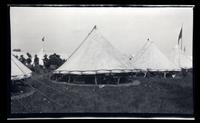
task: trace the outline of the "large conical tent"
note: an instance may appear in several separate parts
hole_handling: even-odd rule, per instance
[[[12,55],[11,56],[11,80],[18,80],[30,77],[32,73],[32,71],[23,64],[16,58]]]
[[[153,41],[148,40],[141,50],[135,55],[132,61],[135,68],[139,70],[150,71],[178,71],[180,70],[178,66],[174,65],[158,48],[154,43]]]
[[[62,73],[81,74],[93,74],[104,73],[115,72],[119,72],[119,73],[127,71],[131,69],[131,63],[129,63],[129,61],[128,57],[120,52],[111,45],[101,34],[98,30],[96,26],[92,29],[92,30],[83,41],[80,45],[71,55],[65,63],[54,72],[57,73]]]
[[[179,45],[176,45],[173,49],[171,56],[171,59],[174,63],[175,64],[181,68],[185,69],[189,69],[192,68],[192,61],[191,57],[185,55],[183,51],[177,46]]]

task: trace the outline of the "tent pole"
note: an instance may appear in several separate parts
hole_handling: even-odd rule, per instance
[[[136,77],[137,73],[137,72],[132,76],[135,77]]]
[[[121,77],[118,77],[117,85],[118,84],[119,86],[120,78]]]
[[[166,72],[164,72],[164,78],[166,78]]]
[[[95,85],[97,85],[97,79],[95,74]]]
[[[61,81],[63,81],[63,73],[61,76]]]
[[[70,83],[70,78],[71,80],[70,75],[69,73],[68,79],[68,83]]]
[[[146,71],[144,76],[146,79],[147,73]]]

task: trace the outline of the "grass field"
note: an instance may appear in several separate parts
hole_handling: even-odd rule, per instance
[[[193,75],[189,74],[185,77],[180,79],[173,79],[137,78],[136,80],[140,81],[140,85],[122,86],[116,87],[108,86],[101,88],[97,86],[78,86],[58,84],[53,83],[49,80],[47,76],[38,75],[34,75],[27,83],[31,85],[36,90],[34,94],[30,96],[16,100],[11,100],[11,113],[85,113],[89,113],[93,112],[98,113],[102,112],[107,113],[168,113],[189,114],[193,114],[193,89],[192,76]]]

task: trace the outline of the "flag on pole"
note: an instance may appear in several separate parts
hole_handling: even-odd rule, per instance
[[[180,40],[181,38],[182,40],[182,26],[178,37],[178,44],[179,46]],[[182,42],[181,41],[181,43],[182,43]]]
[[[43,43],[45,39],[45,38],[44,36],[42,39]]]

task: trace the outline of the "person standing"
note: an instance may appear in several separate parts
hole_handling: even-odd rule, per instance
[[[36,54],[34,60],[34,65],[37,66],[39,65],[39,59]]]
[[[39,57],[38,59],[37,55],[35,55],[34,62],[34,69],[36,73],[39,73]]]
[[[48,69],[48,59],[46,54],[45,53],[43,61],[45,69]]]
[[[20,60],[25,66],[26,64],[26,59],[22,56],[24,55],[20,55],[19,61]]]
[[[27,52],[28,59],[27,57],[26,61],[28,68],[32,69],[31,68],[31,64],[32,60],[31,61],[32,58],[30,54],[29,56]]]

